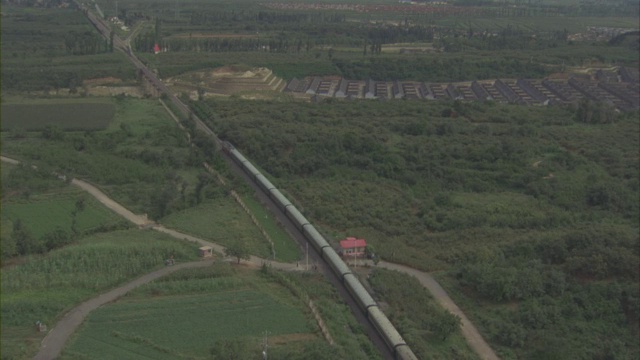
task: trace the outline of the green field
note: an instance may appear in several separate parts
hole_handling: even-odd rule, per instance
[[[178,273],[142,287],[116,303],[100,308],[91,314],[73,340],[67,347],[62,358],[75,359],[81,358],[104,359],[120,358],[135,359],[145,359],[151,357],[157,359],[208,359],[209,351],[220,340],[248,339],[247,345],[259,355],[261,338],[266,330],[270,337],[280,339],[281,343],[274,346],[285,346],[301,337],[307,341],[317,339],[315,324],[307,315],[303,302],[291,298],[286,289],[274,284],[252,271],[229,271],[227,264],[219,264],[213,268],[192,270],[182,274]]]
[[[197,206],[170,215],[162,220],[162,224],[170,228],[203,238],[224,246],[229,246],[239,240],[245,243],[252,254],[265,258],[271,258],[271,250],[270,245],[240,206],[229,195],[214,200],[210,200]]]
[[[36,333],[33,324],[38,320],[50,326],[67,310],[86,299],[154,269],[164,266],[164,260],[173,255],[176,260],[182,262],[197,259],[197,247],[153,231],[128,230],[93,235],[83,238],[76,244],[52,251],[45,255],[30,256],[23,259],[20,264],[2,269],[1,293],[2,335],[2,358],[14,358],[21,359],[33,356],[43,335]]]
[[[135,80],[135,72],[122,53],[110,52],[109,44],[101,38],[83,14],[72,8],[40,8],[2,4],[2,50],[1,54],[2,68],[2,92],[40,91],[45,93],[56,92],[64,88],[69,89],[71,94],[80,94],[84,91],[81,87],[84,79],[114,77],[126,80]]]
[[[252,213],[270,237],[273,242],[277,260],[287,262],[291,262],[299,259],[300,257],[299,250],[296,243],[292,240],[290,235],[286,232],[282,226],[274,217],[271,213],[252,196],[244,196],[243,200]]]
[[[28,200],[15,200],[11,202],[2,204],[2,218],[11,221],[20,219],[35,237],[39,238],[57,228],[70,232],[73,215],[72,214],[76,207],[76,201],[84,201],[84,209],[76,215],[76,228],[78,232],[85,232],[96,230],[101,227],[106,228],[119,224],[123,221],[119,216],[111,211],[85,192],[69,185],[68,189],[51,193],[34,195]]]
[[[56,126],[64,130],[84,130],[89,131],[106,129],[113,118],[115,111],[115,106],[110,103],[84,101],[72,103],[61,103],[57,101],[52,101],[48,104],[2,104],[2,131],[19,128],[29,131],[36,131],[45,129],[48,126]]]

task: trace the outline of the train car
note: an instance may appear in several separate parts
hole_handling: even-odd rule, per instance
[[[358,279],[352,274],[344,274],[344,284],[347,289],[358,303],[361,309],[365,312],[367,312],[368,308],[372,306],[377,306],[376,302],[371,296]]]
[[[229,153],[234,161],[239,165],[242,166],[243,164],[244,163],[248,161],[239,151],[234,148],[229,150]]]
[[[309,224],[303,227],[303,233],[306,237],[320,254],[322,254],[322,248],[330,246],[324,237],[317,231],[313,225]]]
[[[256,176],[261,174],[257,168],[250,162],[248,160],[242,163],[242,165],[243,169],[250,175],[252,179],[256,179]]]
[[[389,348],[392,349],[395,359],[410,360],[417,360],[417,358],[393,325],[384,314],[377,306],[370,306],[367,311],[370,321],[381,335]]]
[[[229,153],[233,150],[235,150],[235,148],[230,142],[226,141],[222,141],[221,143],[223,151],[227,152],[225,153]]]
[[[341,281],[344,281],[344,275],[352,273],[350,269],[342,260],[331,246],[322,248],[322,256],[329,265],[334,273],[336,274]]]
[[[418,359],[416,355],[413,352],[408,345],[404,344],[405,345],[398,345],[395,349],[395,358],[401,360],[416,360]]]
[[[298,229],[302,231],[304,225],[309,224],[309,221],[299,212],[295,206],[291,204],[292,205],[286,206],[285,210],[286,214]]]
[[[260,173],[258,173],[255,177],[256,181],[260,187],[264,190],[265,193],[269,194],[271,189],[275,189],[275,187],[265,176]]]
[[[278,189],[274,188],[269,191],[269,195],[275,202],[283,211],[285,210],[287,206],[291,205],[291,203]]]

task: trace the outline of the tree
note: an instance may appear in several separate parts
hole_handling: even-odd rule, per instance
[[[225,255],[235,257],[237,258],[237,263],[239,264],[241,259],[248,260],[250,259],[249,249],[244,241],[239,240],[225,249]]]
[[[78,233],[76,225],[77,225],[77,214],[81,212],[85,209],[85,199],[82,197],[76,201],[75,206],[71,213],[72,217],[72,221],[71,228],[73,234],[76,235]]]
[[[218,340],[210,350],[213,359],[218,360],[242,360],[252,358],[252,350],[250,345],[246,339],[241,338],[239,339],[224,339]]]
[[[435,316],[429,327],[432,332],[443,341],[445,340],[460,327],[460,318],[446,310],[445,310]]]
[[[44,245],[48,251],[61,247],[70,243],[71,237],[63,230],[59,228],[51,232],[47,233],[42,237],[42,241]]]
[[[42,252],[42,247],[40,243],[34,238],[28,229],[19,218],[13,222],[13,230],[11,236],[14,241],[15,241],[17,249],[17,253],[20,255],[25,255],[29,254]]]

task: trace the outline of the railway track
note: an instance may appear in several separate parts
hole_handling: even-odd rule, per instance
[[[359,308],[357,303],[349,293],[344,285],[332,271],[328,265],[313,247],[309,247],[308,254],[310,260],[325,277],[333,284],[344,301],[348,305],[358,321],[364,328],[369,338],[379,351],[382,357],[386,359],[394,359],[393,353],[387,346],[381,335],[367,318],[364,312]],[[161,93],[166,95],[168,100],[180,111],[182,116],[191,118],[195,123],[196,128],[213,137],[218,147],[222,148],[222,142],[212,130],[169,90],[167,86],[134,55],[129,45],[122,41],[118,36],[114,34],[114,48],[124,53],[133,64],[152,85]],[[253,188],[260,199],[267,207],[280,221],[302,248],[306,250],[308,242],[301,232],[271,199],[225,152],[221,152],[225,160],[234,171]],[[103,20],[98,18],[85,6],[76,0],[75,2],[102,36],[106,39],[110,39],[111,31],[109,25]]]

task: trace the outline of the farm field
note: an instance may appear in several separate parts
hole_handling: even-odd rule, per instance
[[[270,237],[274,243],[274,247],[276,254],[276,259],[285,262],[292,262],[298,260],[300,256],[299,250],[296,244],[290,240],[290,236],[271,214],[252,196],[244,196],[243,200],[252,213]]]
[[[170,228],[211,241],[224,246],[229,246],[238,241],[244,242],[253,254],[265,258],[271,258],[271,252],[270,245],[240,206],[229,195],[205,202],[195,207],[171,214],[162,220],[162,224]]]
[[[93,32],[93,28],[82,13],[71,8],[40,8],[3,4],[2,39],[2,93],[12,93],[29,92],[42,94],[61,93],[78,96],[85,91],[82,87],[83,80],[110,76],[128,81],[135,80],[135,72],[122,54],[110,51],[109,45]]]
[[[86,101],[61,102],[54,100],[47,103],[40,101],[32,103],[12,104],[4,103],[2,106],[2,131],[20,129],[31,131],[43,130],[48,126],[56,126],[64,130],[72,130],[79,131],[83,130],[90,131],[101,130],[107,128],[115,113],[115,106],[111,103],[106,102]]]
[[[318,340],[315,323],[308,315],[303,302],[292,297],[285,288],[271,282],[255,271],[229,269],[229,264],[218,264],[213,267],[184,274],[178,273],[137,289],[131,295],[92,313],[69,346],[65,349],[63,359],[89,357],[97,359],[112,358],[116,353],[120,357],[132,359],[153,357],[158,359],[209,358],[210,349],[222,341],[242,341],[247,345],[246,354],[259,354],[265,330],[271,339],[277,339],[278,343],[270,342],[270,347],[294,349],[298,346],[297,342]]]
[[[82,191],[68,184],[68,188],[48,193],[36,194],[30,196],[28,200],[18,199],[3,201],[2,206],[2,217],[11,223],[20,220],[30,231],[34,237],[38,238],[57,229],[61,229],[68,233],[72,232],[72,223],[75,216],[75,230],[79,233],[96,231],[100,228],[108,228],[116,226],[128,226],[119,216],[107,209],[95,199]],[[77,210],[77,205],[79,201],[84,205],[81,211]],[[72,214],[77,211],[77,215]]]
[[[66,311],[80,302],[110,288],[164,265],[163,261],[171,255],[179,262],[197,259],[197,247],[156,232],[139,230],[123,230],[91,235],[78,239],[77,243],[50,252],[44,255],[34,255],[23,258],[18,265],[2,268],[2,292],[1,301],[2,325],[2,358],[10,358],[23,359],[32,357],[37,350],[43,335],[36,332],[34,325],[35,321],[40,321],[50,326]]]
[[[244,102],[235,97],[200,101],[211,109],[210,126],[269,174],[333,243],[346,236],[365,237],[382,258],[439,273],[440,280],[503,359],[540,358],[638,358],[640,283],[639,279],[638,113],[621,114],[601,103],[586,100],[568,107],[523,107],[490,103],[326,102],[315,104],[295,102],[284,93],[275,101]],[[284,3],[258,4],[253,1],[176,1],[130,0],[117,11],[113,0],[97,0],[107,16],[117,15],[132,28],[143,18],[146,24],[131,44],[134,50],[162,79],[221,66],[266,67],[282,78],[327,75],[352,79],[411,80],[430,82],[468,81],[477,79],[567,77],[572,70],[585,77],[587,69],[613,69],[619,66],[638,68],[638,34],[617,37],[618,29],[588,29],[593,26],[638,29],[638,3],[612,0],[605,4],[567,0],[487,3],[471,6],[420,7],[347,1]],[[113,101],[116,115],[103,131],[65,131],[55,127],[33,130],[17,128],[2,132],[3,153],[38,165],[44,175],[53,171],[90,180],[133,211],[160,222],[212,213],[229,225],[222,230],[200,229],[205,234],[233,239],[251,238],[251,222],[225,217],[232,203],[213,208],[228,201],[227,190],[199,167],[207,160],[221,173],[228,174],[211,142],[195,133],[193,148],[155,101],[133,101],[121,95]],[[7,94],[87,96],[84,80],[105,76],[133,82],[137,75],[124,56],[99,37],[80,12],[69,9],[40,9],[3,3],[2,86],[3,107]],[[447,326],[446,316],[435,316],[424,293],[393,287],[405,280],[378,272],[371,282],[409,339],[432,348],[417,346],[424,357],[473,358],[454,334],[439,341],[434,323]],[[376,359],[371,345],[335,295],[314,275],[288,274],[283,278],[262,272],[302,298],[300,287],[315,301],[339,345],[331,353],[335,358]],[[188,307],[187,293],[206,282],[186,279],[156,287],[122,300],[121,314],[128,314],[147,297],[164,309],[171,300]],[[46,178],[15,167],[8,172],[13,185],[1,190],[15,200],[37,198],[44,190],[55,189]],[[129,351],[141,346],[161,357],[197,356],[168,348],[139,334],[112,332],[98,335]],[[30,263],[34,255],[11,259],[11,267],[3,268],[3,330],[6,309],[20,315],[35,307],[51,319],[57,310],[33,303],[34,293],[4,299],[5,273]],[[28,358],[38,340],[28,320],[9,314],[15,323],[7,355]],[[305,355],[319,359],[329,346],[305,336],[291,347],[274,347],[274,357],[295,359]],[[419,44],[433,50],[427,53],[401,53],[395,44]],[[247,348],[259,338],[202,346],[199,351],[231,345]],[[66,356],[84,358],[98,342],[94,338]],[[25,231],[4,231],[8,221],[2,218],[3,258],[7,236],[28,239]],[[161,333],[162,329],[141,321],[136,332]],[[252,280],[246,295],[257,296],[263,289]],[[236,34],[233,38],[189,36],[185,34]],[[430,310],[412,318],[404,312],[408,308]],[[265,240],[257,237],[256,252],[268,250]],[[78,246],[82,239],[37,259]],[[157,42],[165,52],[155,55],[150,52]],[[79,298],[55,301],[56,309]],[[202,298],[194,294],[189,298],[200,306]],[[110,231],[94,236],[110,236],[123,231]],[[139,255],[147,249],[125,249]],[[77,203],[58,200],[67,208]]]

